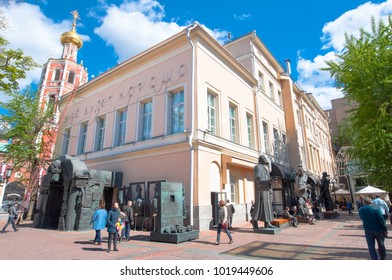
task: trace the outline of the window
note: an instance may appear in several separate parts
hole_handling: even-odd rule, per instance
[[[263,72],[262,74],[259,70],[258,75],[258,86],[260,90],[265,90],[264,85],[264,77]]]
[[[237,142],[237,108],[235,105],[231,104],[229,106],[229,115],[230,133],[230,140],[234,142]]]
[[[277,129],[275,128],[273,128],[274,144],[274,155],[275,157],[279,157],[279,133]]]
[[[230,178],[230,197],[231,203],[239,203],[239,194],[238,179],[234,176],[231,175]]]
[[[184,92],[185,91],[181,90],[177,92],[171,93],[170,108],[170,121],[171,119],[170,127],[171,125],[170,130],[171,134],[179,133],[184,131]]]
[[[68,153],[69,146],[70,140],[70,134],[71,130],[72,129],[68,128],[64,130],[63,137],[62,154],[64,155]]]
[[[78,154],[82,154],[85,153],[86,143],[87,136],[87,132],[88,124],[86,123],[82,123],[80,126],[79,140],[78,147]]]
[[[282,158],[283,160],[287,160],[287,141],[286,134],[282,133]]]
[[[71,71],[70,70],[68,77],[68,83],[69,83],[73,84],[75,79],[75,72]]]
[[[297,121],[300,126],[302,126],[301,117],[300,111],[298,109],[297,112]]]
[[[59,81],[60,80],[60,76],[61,72],[60,69],[55,69],[55,72],[54,81]]]
[[[208,92],[207,97],[207,111],[208,121],[208,125],[207,127],[210,132],[211,133],[215,135],[217,131],[216,128],[216,95],[212,94],[213,93]]]
[[[248,145],[250,148],[254,148],[254,144],[253,127],[253,119],[252,115],[248,114],[247,113],[246,119],[247,117],[247,131],[248,141]]]
[[[142,106],[143,110],[142,115],[142,140],[146,140],[151,138],[152,124],[152,101],[148,101],[150,102],[143,103]]]
[[[266,154],[268,154],[268,125],[267,123],[263,121],[262,123],[263,131],[263,141],[264,143],[263,148],[263,152]]]
[[[126,109],[122,109],[117,111],[116,122],[116,130],[115,145],[118,146],[124,145],[125,141],[126,125],[127,115],[127,111]]]
[[[49,111],[50,109],[53,113],[55,109],[56,99],[56,95],[52,93],[53,94],[49,94],[48,99],[48,105],[47,107]]]
[[[271,82],[269,83],[270,97],[271,99],[275,100],[274,89],[273,84]]]
[[[105,129],[105,118],[103,117],[99,117],[97,118],[96,129],[96,134],[95,147],[95,151],[98,151],[103,150],[104,139]]]
[[[281,91],[278,91],[278,98],[277,103],[279,106],[283,106],[282,95]]]

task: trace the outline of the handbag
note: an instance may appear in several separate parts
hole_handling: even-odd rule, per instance
[[[224,222],[223,224],[222,222],[222,229],[228,229],[228,222]]]

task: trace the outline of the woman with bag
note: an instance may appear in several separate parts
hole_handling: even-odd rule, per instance
[[[229,238],[229,244],[233,244],[233,240],[230,232],[228,229],[228,222],[227,217],[228,219],[227,210],[227,209],[225,205],[225,201],[224,200],[220,200],[219,203],[220,208],[219,209],[218,217],[218,221],[217,238],[216,245],[219,245],[220,243],[220,238],[221,230],[223,229],[226,233]]]

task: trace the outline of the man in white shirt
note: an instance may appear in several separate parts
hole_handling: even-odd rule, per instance
[[[372,202],[372,206],[379,210],[383,216],[385,221],[387,220],[388,216],[389,208],[386,202],[382,199],[381,199],[379,195],[376,195]]]

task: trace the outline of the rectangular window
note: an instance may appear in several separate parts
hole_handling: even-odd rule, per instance
[[[96,128],[96,132],[95,149],[93,150],[98,151],[103,150],[104,141],[105,131],[105,118],[103,117],[98,117],[97,119]]]
[[[125,141],[126,127],[127,114],[127,110],[123,109],[117,111],[116,124],[116,133],[115,142],[116,146],[119,146],[124,145]]]
[[[64,154],[64,155],[68,153],[69,146],[70,142],[70,136],[71,130],[72,129],[68,128],[64,130],[63,137],[62,154]]]
[[[229,115],[230,133],[230,140],[234,142],[237,142],[238,138],[237,140],[237,108],[235,105],[231,104],[229,106]]]
[[[275,100],[274,89],[273,85],[270,81],[269,86],[270,94],[270,98],[273,100]]]
[[[263,152],[266,154],[268,154],[268,125],[267,123],[263,121],[262,123],[263,131],[263,141],[264,143],[263,148]]]
[[[264,85],[264,77],[263,72],[262,74],[259,70],[258,75],[258,86],[260,90],[265,90]]]
[[[275,157],[279,157],[279,141],[280,143],[279,138],[279,134],[277,129],[275,128],[273,128],[274,144],[274,155]]]
[[[82,123],[80,126],[79,140],[78,147],[78,154],[81,154],[85,153],[86,144],[87,136],[87,132],[88,124],[86,123]]]
[[[182,90],[177,92],[171,93],[170,108],[170,121],[171,119],[170,127],[171,125],[170,130],[171,134],[174,134],[179,133],[184,131],[184,91]]]
[[[61,73],[60,69],[56,69],[55,72],[54,81],[56,81],[60,80],[60,77]]]
[[[253,126],[253,119],[252,115],[248,114],[247,113],[246,119],[247,117],[247,131],[248,141],[248,145],[250,148],[254,148],[254,143]]]
[[[282,133],[282,156],[283,160],[285,160],[286,162],[287,158],[287,141],[286,134]]]
[[[152,101],[150,101],[142,104],[142,140],[146,140],[151,138],[152,124]]]
[[[283,106],[282,95],[281,91],[278,91],[278,98],[277,103],[279,106]]]
[[[70,73],[69,71],[68,79],[68,83],[69,83],[73,84],[74,82],[75,77],[75,73],[71,71]]]
[[[212,94],[213,93],[208,92],[207,97],[207,111],[208,123],[208,127],[207,127],[211,134],[217,135],[216,134],[216,95]]]

